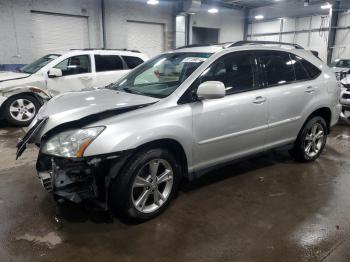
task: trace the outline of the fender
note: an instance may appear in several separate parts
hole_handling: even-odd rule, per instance
[[[3,92],[3,94],[5,97],[9,97],[23,93],[32,93],[36,95],[34,96],[39,96],[41,99],[48,100],[52,98],[52,96],[44,90],[41,88],[34,86],[16,86],[18,87],[13,87]]]

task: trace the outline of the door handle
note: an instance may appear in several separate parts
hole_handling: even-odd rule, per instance
[[[307,87],[305,92],[308,93],[314,93],[315,91],[315,89],[311,86],[309,86]]]
[[[258,96],[258,98],[257,96],[253,102],[255,104],[262,104],[267,101],[266,97]]]
[[[80,77],[80,79],[85,80],[91,80],[92,78],[93,77],[84,76],[82,77]]]

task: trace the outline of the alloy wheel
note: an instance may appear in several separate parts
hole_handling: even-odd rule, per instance
[[[31,120],[35,116],[36,110],[34,103],[26,99],[16,99],[10,104],[9,111],[12,118],[18,121],[23,122]]]
[[[325,131],[323,127],[320,123],[315,123],[308,131],[305,138],[304,143],[304,147],[305,153],[308,157],[312,158],[316,156],[319,153],[323,146],[325,141]]]
[[[170,164],[167,160],[163,159],[153,159],[144,165],[136,176],[133,183],[132,188],[132,201],[134,206],[139,212],[146,213],[150,213],[155,211],[165,204],[171,193],[173,187],[174,175],[173,170]]]

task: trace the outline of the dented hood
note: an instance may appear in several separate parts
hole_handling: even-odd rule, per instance
[[[24,78],[30,76],[30,74],[14,72],[0,72],[0,82],[2,82],[10,80],[19,79]]]
[[[159,99],[150,97],[133,94],[107,89],[93,91],[77,92],[68,93],[55,97],[42,107],[38,114],[38,119],[42,119],[48,117],[49,119],[41,133],[41,135],[52,129],[63,124],[94,116],[104,117],[103,113],[109,112],[108,116],[114,115],[127,111],[128,107],[131,110],[138,106],[151,104],[159,101]]]

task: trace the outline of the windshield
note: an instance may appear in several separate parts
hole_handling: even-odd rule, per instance
[[[50,62],[54,60],[60,56],[61,55],[54,54],[50,54],[41,58],[30,64],[23,66],[19,71],[24,73],[33,74],[35,73],[46,65]]]
[[[350,60],[341,60],[333,62],[331,66],[336,67],[346,68],[350,68]]]
[[[184,52],[182,53],[174,53],[161,55],[143,64],[124,77],[114,84],[112,84],[110,88],[121,91],[159,98],[163,98],[171,94],[212,54],[208,53],[192,53]]]

